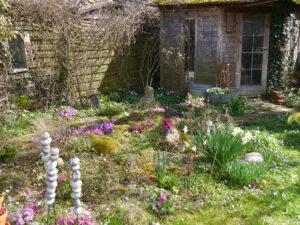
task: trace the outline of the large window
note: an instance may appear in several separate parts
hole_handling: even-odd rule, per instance
[[[243,21],[243,31],[242,54],[242,60],[241,81],[241,85],[260,85],[262,81],[262,73],[264,50],[263,46],[264,44],[264,18],[256,17],[246,17]]]
[[[16,35],[16,37],[9,41],[9,45],[10,51],[12,55],[11,61],[12,67],[12,69],[18,69],[25,68],[27,67],[26,62],[25,46],[24,43],[23,39],[18,35]]]

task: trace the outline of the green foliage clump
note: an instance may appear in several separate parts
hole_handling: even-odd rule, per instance
[[[170,190],[175,187],[175,188],[179,186],[180,184],[180,180],[178,175],[175,174],[171,174],[166,176],[162,179],[161,185],[162,183],[162,187],[163,187]]]
[[[141,112],[136,111],[132,112],[129,116],[129,120],[134,121],[143,121],[144,119],[144,114]]]
[[[157,151],[157,152],[154,156],[153,160],[156,167],[156,173],[159,187],[160,185],[161,187],[162,182],[164,179],[166,175],[166,171],[169,161],[169,160],[165,153],[160,153],[160,151]]]
[[[255,107],[249,105],[248,102],[247,98],[245,97],[233,98],[232,96],[231,101],[228,106],[229,106],[229,114],[233,116],[237,116],[243,114],[243,113],[248,112],[255,111]]]
[[[87,134],[86,136],[90,139],[91,143],[91,146],[97,154],[110,154],[114,153],[122,148],[122,147],[119,142],[110,137],[97,135],[93,134]]]
[[[275,89],[282,90],[288,87],[290,79],[289,79],[294,69],[294,52],[296,48],[297,42],[297,28],[296,17],[294,13],[292,13],[293,9],[291,8],[288,10],[283,10],[273,9],[271,16],[270,39],[269,49],[268,78],[268,89],[271,90]]]
[[[219,95],[230,94],[228,93],[233,93],[233,90],[232,89],[226,88],[214,87],[216,88],[210,88],[207,92],[211,94]]]
[[[226,174],[229,178],[229,182],[233,185],[240,187],[244,186],[253,185],[253,183],[258,181],[260,183],[267,171],[266,167],[263,163],[249,162],[242,160],[238,160],[227,163],[225,167]]]
[[[100,108],[99,112],[98,110],[98,115],[101,116],[106,116],[110,118],[110,119],[115,116],[120,114],[125,111],[124,107],[121,105],[108,105],[110,106],[106,106],[102,108]]]
[[[194,140],[195,143],[198,148],[203,150],[207,156],[207,159],[212,162],[215,160],[216,165],[220,166],[224,166],[228,162],[230,161],[241,152],[243,151],[242,135],[239,133],[234,136],[230,128],[229,127],[225,127],[220,124],[213,124],[206,128],[200,128],[196,134]]]
[[[65,148],[76,153],[77,152],[85,152],[89,150],[89,148],[86,138],[82,137],[80,137],[80,138],[72,140],[69,141],[65,143]]]
[[[4,163],[7,163],[15,160],[19,155],[19,151],[16,146],[10,145],[11,144],[8,144],[4,145],[0,151],[0,161]]]
[[[14,101],[19,110],[29,110],[31,106],[31,102],[28,96],[24,95],[23,95],[18,98],[14,99]]]

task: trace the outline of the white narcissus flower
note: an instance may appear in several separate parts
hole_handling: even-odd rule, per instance
[[[213,125],[212,121],[208,120],[207,123],[208,126],[212,126]]]
[[[232,135],[235,136],[243,132],[243,130],[241,128],[237,127],[236,126],[233,130]]]
[[[194,148],[193,146],[191,150],[194,152],[196,152],[197,148],[196,150],[196,146],[194,146]]]
[[[245,144],[251,140],[253,136],[252,135],[248,130],[248,133],[247,131],[242,139],[243,144]]]
[[[188,129],[187,126],[184,126],[183,130],[184,134],[187,134],[188,133]]]

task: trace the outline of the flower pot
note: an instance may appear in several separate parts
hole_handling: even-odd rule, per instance
[[[284,99],[281,93],[277,91],[271,91],[270,94],[271,99],[275,102],[275,103],[280,105],[284,103]]]
[[[4,195],[2,194],[0,194],[0,209],[1,209],[3,201],[4,201]]]
[[[7,209],[3,207],[0,209],[0,225],[5,225],[6,223],[6,219],[8,215]]]
[[[10,223],[8,222],[6,222],[5,225],[10,225]]]
[[[235,99],[237,99],[239,95],[239,89],[234,88],[230,88],[234,91],[232,93],[220,94],[208,93],[209,101],[212,104],[226,104],[230,103],[232,98]]]
[[[189,93],[194,97],[202,97],[206,98],[207,96],[206,90],[215,86],[211,85],[203,84],[196,83],[186,84]]]

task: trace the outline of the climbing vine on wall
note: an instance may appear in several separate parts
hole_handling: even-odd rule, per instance
[[[271,16],[270,39],[269,59],[268,86],[268,90],[276,89],[280,90],[284,89],[288,87],[291,75],[294,71],[295,59],[294,55],[297,43],[298,33],[296,18],[295,14],[290,10],[288,12],[284,12],[277,10],[273,10]]]

